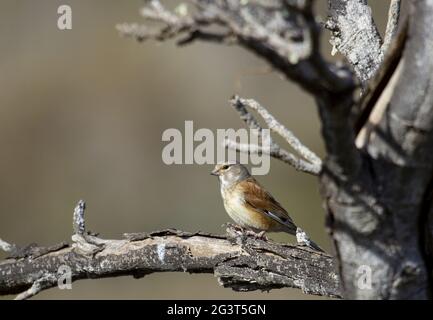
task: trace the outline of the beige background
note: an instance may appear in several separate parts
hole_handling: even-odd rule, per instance
[[[138,11],[143,1],[88,0],[64,1],[2,0],[0,7],[0,238],[22,245],[32,242],[51,244],[65,240],[70,241],[72,212],[76,202],[83,197],[87,202],[87,227],[107,238],[120,237],[123,232],[149,231],[169,227],[192,231],[224,232],[220,225],[230,220],[222,207],[217,180],[209,175],[212,165],[187,165],[167,166],[161,161],[162,133],[166,128],[178,128],[183,132],[184,120],[193,120],[196,128],[242,128],[243,124],[227,102],[234,93],[257,99],[318,154],[324,155],[318,119],[313,100],[293,85],[268,68],[267,64],[240,48],[199,43],[178,49],[173,42],[161,44],[153,42],[139,44],[132,40],[119,37],[114,26],[120,22],[141,21]],[[138,281],[129,277],[75,282],[71,291],[49,290],[37,295],[37,299],[114,298],[310,298],[295,290],[283,289],[265,293],[236,293],[218,286],[213,275],[192,275],[179,273],[152,274]],[[315,177],[298,172],[273,159],[270,174],[259,179],[289,211],[296,222],[310,233],[311,237],[327,250],[332,249],[324,228],[324,218]],[[73,31],[57,30],[57,7],[64,3],[71,5],[73,12]],[[382,32],[388,1],[374,1],[374,8]],[[284,235],[273,235],[277,241],[294,242],[294,238]],[[323,11],[325,0],[319,0],[319,10]],[[329,52],[329,47],[325,42],[324,51]]]

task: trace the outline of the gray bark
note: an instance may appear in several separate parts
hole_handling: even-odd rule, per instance
[[[349,178],[338,174],[332,169],[323,171],[321,182],[325,203],[329,216],[329,226],[335,243],[345,297],[369,299],[422,299],[431,298],[431,267],[428,256],[427,243],[428,236],[426,225],[431,205],[430,193],[433,164],[433,97],[431,77],[433,70],[433,37],[430,31],[433,8],[430,1],[412,1],[413,9],[410,18],[409,35],[403,56],[402,69],[390,102],[384,106],[383,113],[379,119],[374,119],[377,124],[372,129],[362,153],[362,168],[358,174]],[[372,271],[372,287],[367,289],[359,285],[360,271],[365,267]],[[325,166],[333,167],[333,159],[329,158]],[[333,146],[331,141],[326,141],[329,151]]]
[[[81,279],[111,277],[128,275],[137,278],[156,272],[168,272],[211,273],[217,278],[220,285],[237,291],[268,290],[278,288],[289,287],[301,289],[304,293],[334,297],[341,297],[339,278],[334,268],[334,262],[331,256],[302,247],[279,244],[269,241],[236,235],[221,236],[202,233],[191,233],[174,230],[164,230],[146,234],[129,234],[120,240],[105,240],[89,235],[73,235],[74,243],[72,247],[63,244],[49,248],[32,247],[16,252],[15,257],[0,262],[0,295],[24,292],[18,298],[28,298],[42,290],[57,286],[59,277],[58,270],[62,265],[71,268],[72,282]]]
[[[363,86],[367,81],[373,77],[379,68],[383,60],[382,41],[379,32],[373,19],[371,9],[368,5],[366,0],[329,0],[329,17],[326,26],[331,32],[332,36],[330,42],[334,47],[333,52],[338,51],[345,56],[353,67],[356,74]]]

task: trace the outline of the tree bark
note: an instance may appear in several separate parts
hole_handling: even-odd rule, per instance
[[[144,234],[130,234],[120,240],[105,240],[91,236],[74,235],[74,246],[59,245],[49,248],[31,247],[18,253],[16,257],[0,262],[0,295],[23,293],[20,297],[27,298],[42,290],[58,286],[59,272],[62,265],[70,268],[72,281],[82,279],[112,277],[129,275],[138,278],[156,272],[169,272],[211,273],[217,278],[220,285],[237,291],[268,290],[278,288],[289,287],[301,289],[304,293],[334,297],[341,297],[339,278],[334,268],[334,262],[331,256],[304,247],[280,244],[269,241],[236,235],[221,236],[197,232],[191,233],[174,230],[165,230]]]
[[[328,158],[321,176],[322,193],[329,218],[330,233],[335,243],[345,297],[361,299],[426,299],[431,297],[431,270],[426,243],[429,235],[426,226],[429,215],[433,159],[433,85],[431,79],[433,72],[433,37],[430,26],[433,15],[433,7],[430,1],[412,1],[408,39],[403,56],[402,70],[392,97],[377,125],[372,128],[364,149],[360,150],[362,154],[362,168],[358,174],[349,178],[331,169],[335,165],[332,158]],[[371,273],[371,286],[361,284],[366,271]],[[331,140],[325,140],[328,150],[334,146]]]

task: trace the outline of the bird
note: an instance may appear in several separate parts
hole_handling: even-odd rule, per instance
[[[274,197],[263,187],[259,183],[250,173],[247,167],[237,162],[225,162],[216,165],[210,174],[219,177],[221,195],[223,200],[225,209],[232,220],[239,226],[244,229],[251,230],[256,233],[261,237],[267,232],[285,232],[289,234],[297,236],[298,241],[317,251],[324,252],[317,244],[310,240],[302,230],[298,228],[288,213]],[[302,238],[300,242],[299,237]]]

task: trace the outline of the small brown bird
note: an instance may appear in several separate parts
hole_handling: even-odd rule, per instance
[[[320,247],[308,238],[302,230],[297,227],[287,212],[250,174],[247,168],[241,164],[237,163],[225,163],[221,164],[217,164],[211,174],[219,177],[221,194],[224,202],[224,206],[229,216],[240,226],[258,232],[262,235],[266,232],[283,232],[302,237],[302,243],[318,251],[323,251]]]

